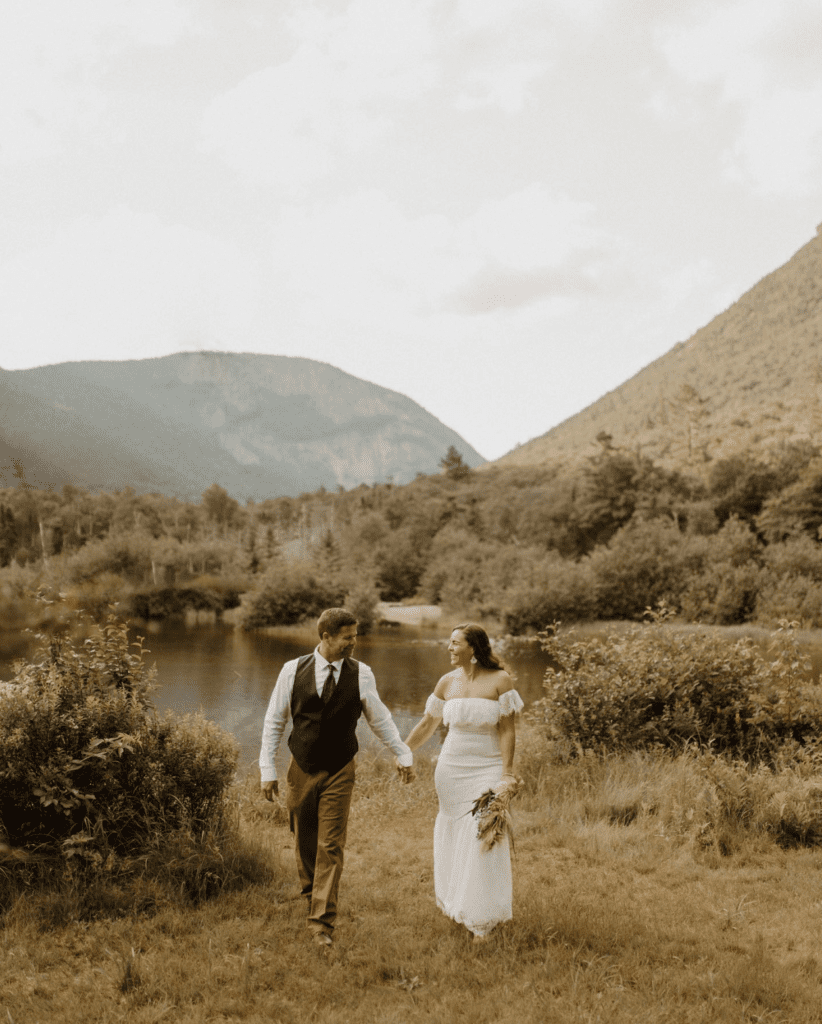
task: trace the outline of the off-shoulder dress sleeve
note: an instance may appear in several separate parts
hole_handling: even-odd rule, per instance
[[[520,712],[525,705],[518,693],[514,688],[501,694],[498,699],[500,707],[500,716],[506,716]]]
[[[432,693],[428,698],[425,707],[425,713],[429,715],[430,717],[440,719],[443,717],[444,706],[445,702]]]

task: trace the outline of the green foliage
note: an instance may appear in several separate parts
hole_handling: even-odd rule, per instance
[[[232,586],[223,580],[215,579],[208,585],[181,587],[167,587],[134,593],[128,598],[128,613],[142,619],[162,619],[182,615],[187,609],[220,612],[230,608],[238,607],[240,603],[239,592],[237,585]]]
[[[397,601],[411,597],[417,592],[424,567],[424,563],[419,548],[414,544],[410,529],[395,531],[388,545],[383,546],[375,555],[376,579],[381,599],[385,601]]]
[[[471,474],[471,470],[469,466],[464,463],[461,453],[452,445],[450,445],[446,454],[440,461],[440,466],[443,471],[450,479],[459,481],[467,479]]]
[[[721,757],[706,753],[698,760],[699,768],[706,783],[706,803],[703,822],[697,834],[697,845],[703,847],[712,845],[724,856],[737,852],[751,831],[766,835],[784,849],[822,844],[822,786],[818,780],[822,759],[818,747],[811,746],[779,755],[772,765],[761,763],[753,765],[744,760]]]
[[[118,534],[109,536],[104,539],[92,539],[73,557],[70,573],[70,577],[73,582],[81,582],[106,573],[118,575],[128,582],[139,584],[151,575],[151,557],[146,539],[136,534]]]
[[[668,520],[656,519],[648,521],[633,521],[619,531],[609,544],[594,551],[590,557],[591,570],[597,582],[596,615],[601,619],[639,619],[647,608],[663,600],[675,603],[684,586],[685,578],[682,562],[684,553],[683,538],[676,524]]]
[[[761,567],[762,548],[755,535],[747,524],[732,514],[717,533],[709,537],[692,537],[688,543],[689,559],[686,585],[679,599],[681,614],[689,621],[727,625],[749,621],[755,613],[757,595],[766,576]]]
[[[316,617],[326,608],[341,605],[345,592],[338,586],[326,580],[319,580],[309,571],[300,568],[272,572],[267,575],[261,588],[252,595],[242,617],[241,626],[246,630],[268,626],[296,624]]]
[[[779,477],[776,469],[752,460],[744,455],[735,455],[727,459],[719,460],[712,465],[709,475],[709,491],[713,501],[713,508],[718,521],[723,524],[731,515],[752,524],[760,512],[765,501],[779,486]]]
[[[215,483],[208,488],[202,495],[202,505],[208,519],[224,529],[234,524],[238,517],[239,511],[239,503],[226,492],[224,488]]]
[[[805,744],[822,729],[822,698],[805,682],[808,666],[799,653],[793,624],[784,623],[772,636],[767,658],[749,638],[730,642],[713,634],[680,631],[669,625],[670,612],[664,608],[651,616],[651,621],[603,639],[577,640],[550,627],[540,638],[553,663],[546,673],[546,697],[532,705],[532,717],[578,748],[602,751],[660,746],[677,749],[691,744],[751,760],[772,760],[786,743]]]
[[[258,621],[293,621],[315,605],[300,589],[309,575],[324,592],[376,588],[383,600],[436,602],[478,617],[505,618],[511,631],[537,630],[553,619],[641,619],[644,608],[664,598],[688,620],[709,623],[773,622],[784,615],[810,626],[822,626],[822,563],[819,449],[810,444],[787,446],[764,462],[759,454],[743,454],[711,464],[707,482],[661,468],[640,454],[616,449],[603,434],[598,453],[583,465],[466,468],[455,450],[443,459],[443,473],[422,476],[404,487],[382,484],[271,499],[245,508],[215,483],[195,506],[160,495],[137,495],[133,489],[94,495],[67,485],[60,494],[39,491],[27,483],[0,492],[0,569],[0,604],[4,582],[25,566],[34,575],[41,574],[74,605],[98,617],[114,599],[143,616],[177,615],[184,606],[221,608],[206,595],[193,595],[198,575],[219,577],[258,604],[270,581],[272,606]],[[11,622],[39,621],[21,608],[9,610]],[[285,586],[290,595],[282,607],[275,599]]]
[[[681,598],[680,606],[683,617],[689,621],[709,624],[730,625],[743,623],[752,619],[757,608],[757,599],[763,580],[762,570],[754,563],[739,566],[721,562],[712,562],[707,564],[700,574],[692,578]]]
[[[505,627],[511,634],[518,635],[542,630],[546,624],[561,619],[579,621],[594,618],[597,607],[597,582],[589,560],[574,562],[557,558],[543,569],[542,578],[535,583],[513,588],[508,597],[505,612]]]
[[[101,865],[108,857],[132,857],[175,833],[203,833],[220,826],[226,789],[234,776],[237,755],[232,737],[197,715],[179,719],[170,713],[159,719],[150,700],[155,672],[146,668],[140,642],[130,646],[126,626],[111,617],[79,646],[62,637],[52,637],[38,662],[19,665],[12,684],[0,698],[0,814],[11,846]]]
[[[822,527],[822,458],[816,458],[804,468],[796,481],[771,497],[763,506],[761,513],[757,518],[757,527],[769,542],[778,542],[790,537],[804,534],[819,540]]]
[[[361,635],[370,632],[377,620],[377,614],[380,597],[376,587],[362,581],[355,584],[345,596],[342,606],[348,609],[358,619],[358,630]]]
[[[795,620],[805,628],[818,627],[822,622],[822,582],[809,575],[801,575],[776,577],[771,572],[761,580],[759,591],[756,598],[756,618],[762,621],[778,621],[782,619]]]

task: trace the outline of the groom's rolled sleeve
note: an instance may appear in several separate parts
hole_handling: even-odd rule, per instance
[[[400,766],[409,768],[413,763],[413,753],[400,737],[399,732],[388,709],[381,700],[378,693],[374,675],[369,666],[359,663],[359,686],[364,715],[372,731],[395,755]]]
[[[264,722],[259,762],[261,783],[277,780],[275,759],[290,713],[290,705],[296,671],[297,660],[292,660],[284,665],[279,675],[270,699]]]

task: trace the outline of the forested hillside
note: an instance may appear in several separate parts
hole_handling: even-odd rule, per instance
[[[321,606],[347,600],[367,623],[378,600],[431,602],[523,633],[555,620],[639,618],[648,606],[664,599],[687,620],[716,623],[773,622],[783,617],[822,627],[822,455],[809,443],[784,446],[777,459],[764,463],[751,453],[713,462],[706,479],[665,469],[645,458],[612,449],[606,441],[581,467],[499,467],[473,472],[453,450],[443,462],[443,473],[419,477],[405,486],[382,484],[240,504],[215,484],[196,503],[132,490],[92,493],[68,485],[57,493],[31,488],[21,470],[18,485],[0,490],[0,583],[6,628],[16,628],[35,612],[25,596],[41,584],[60,594],[68,607],[85,607],[99,613],[108,601],[119,600],[126,614],[147,618],[179,613],[186,607],[220,610],[242,603],[241,619],[247,627],[310,618]]]
[[[701,329],[608,394],[542,435],[501,457],[499,465],[531,465],[551,460],[576,461],[588,455],[597,434],[609,434],[615,446],[642,453],[668,468],[687,468],[704,476],[710,462],[754,449],[762,460],[777,460],[783,445],[809,440],[822,444],[822,224],[814,237],[783,266],[772,272]]]

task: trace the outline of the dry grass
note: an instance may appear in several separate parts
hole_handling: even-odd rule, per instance
[[[356,801],[352,812],[337,939],[331,954],[319,952],[308,939],[287,827],[281,809],[256,801],[247,787],[241,809],[244,833],[271,871],[270,881],[223,893],[197,906],[182,906],[170,899],[129,917],[47,924],[33,896],[21,897],[7,916],[0,938],[0,1018],[16,1022],[281,1022],[285,1024],[414,1024],[418,1022],[605,1022],[612,1024],[763,1021],[796,1024],[822,1020],[822,962],[817,945],[822,919],[822,850],[783,851],[761,836],[751,835],[729,857],[699,838],[700,777],[686,757],[667,761],[636,757],[546,766],[539,740],[524,738],[518,770],[531,782],[514,805],[516,834],[514,918],[486,944],[474,948],[467,933],[440,914],[433,901],[431,834],[436,809],[431,768],[423,766],[415,786],[400,787],[387,763],[361,756]]]

